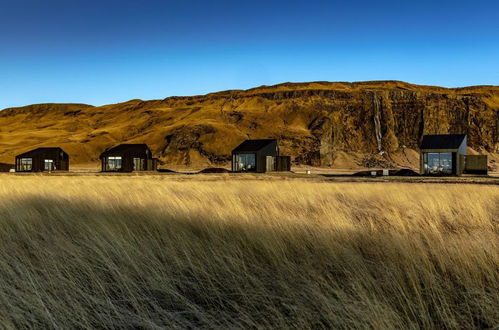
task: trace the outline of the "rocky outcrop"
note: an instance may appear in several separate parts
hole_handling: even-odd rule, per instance
[[[417,148],[423,134],[450,133],[468,133],[468,145],[474,149],[494,154],[499,153],[499,87],[483,86],[455,89],[413,85],[401,82],[388,81],[384,82],[343,83],[321,82],[264,86],[244,91],[228,91],[199,96],[175,97],[153,101],[134,100],[119,104],[97,107],[75,104],[67,105],[37,105],[0,111],[0,161],[11,162],[13,156],[21,151],[48,144],[61,146],[72,155],[73,162],[88,162],[96,159],[101,150],[114,144],[126,142],[148,143],[163,163],[191,166],[202,164],[223,164],[229,161],[231,149],[246,138],[279,138],[282,152],[291,155],[295,163],[319,166],[337,166],[339,156],[354,155],[356,164],[392,164],[397,160],[391,156],[402,150]]]

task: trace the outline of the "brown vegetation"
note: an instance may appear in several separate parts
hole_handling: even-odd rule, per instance
[[[294,163],[316,166],[332,166],[338,168],[359,168],[376,154],[380,164],[418,168],[416,151],[422,134],[443,133],[468,133],[468,145],[475,151],[490,153],[490,159],[499,160],[499,87],[483,86],[454,89],[416,85],[395,81],[375,82],[345,83],[319,82],[265,86],[248,90],[235,90],[190,97],[172,97],[162,100],[145,101],[134,100],[123,103],[97,107],[75,104],[48,104],[9,109],[0,112],[0,162],[10,163],[16,154],[41,146],[60,146],[70,154],[72,164],[95,162],[103,149],[122,143],[147,143],[158,157],[169,166],[178,165],[198,168],[222,166],[229,161],[231,149],[247,138],[279,138],[283,153],[292,156]],[[383,156],[378,155],[381,149]]]
[[[326,183],[295,180],[257,181],[233,179],[225,174],[217,174],[218,181],[203,181],[202,174],[185,182],[178,176],[101,176],[97,177],[1,176],[0,192],[0,327],[7,328],[213,328],[491,328],[499,323],[499,270],[498,240],[499,194],[496,186],[381,183]]]

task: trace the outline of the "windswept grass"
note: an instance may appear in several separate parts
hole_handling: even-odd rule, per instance
[[[326,183],[299,181],[247,181],[232,180],[179,182],[167,177],[75,177],[1,176],[0,184],[0,328],[140,328],[144,329],[200,327],[205,328],[469,328],[493,328],[499,325],[499,259],[498,250],[499,188],[495,186],[377,183]]]

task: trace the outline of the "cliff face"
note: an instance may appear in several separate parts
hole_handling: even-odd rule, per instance
[[[350,160],[357,163],[373,158],[393,164],[400,163],[396,155],[417,148],[423,134],[468,133],[468,145],[473,149],[494,154],[499,153],[499,87],[481,86],[457,89],[413,85],[401,82],[332,83],[322,82],[265,86],[244,91],[228,91],[193,97],[172,97],[162,100],[148,101],[134,100],[119,104],[96,107],[84,105],[37,105],[0,111],[0,162],[11,162],[14,155],[37,146],[60,146],[70,154],[73,163],[94,162],[103,149],[119,143],[147,143],[164,163],[191,166],[208,166],[230,161],[230,151],[243,140],[249,138],[279,138],[282,152],[291,155],[295,163],[322,166],[342,167],[341,159],[353,155]]]

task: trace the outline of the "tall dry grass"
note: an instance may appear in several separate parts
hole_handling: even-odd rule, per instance
[[[239,180],[197,181],[180,182],[168,177],[76,177],[1,176],[0,184],[0,328],[11,328],[216,328],[494,328],[499,324],[499,267],[498,244],[499,190],[497,186],[369,183],[339,184],[299,181],[243,181]]]

